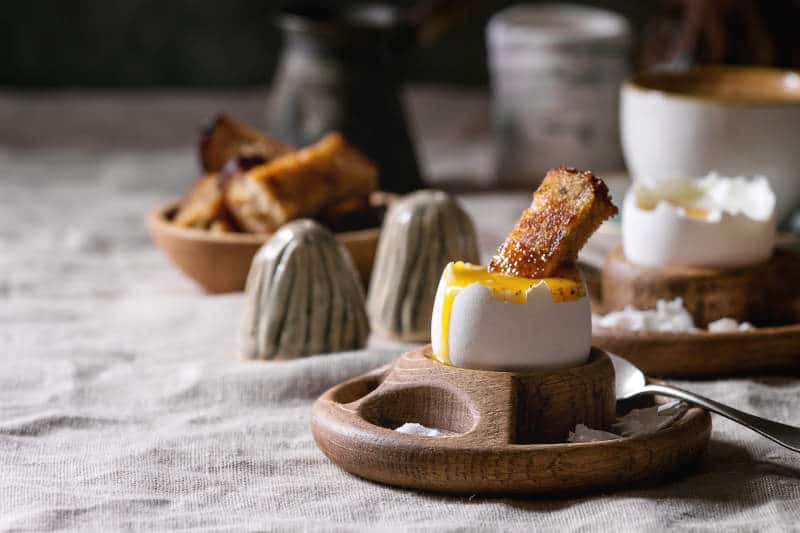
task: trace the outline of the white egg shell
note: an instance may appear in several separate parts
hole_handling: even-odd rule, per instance
[[[584,364],[588,359],[591,346],[591,312],[588,298],[558,303],[553,302],[549,288],[543,282],[530,289],[525,303],[514,303],[496,299],[490,290],[479,283],[474,283],[459,291],[452,302],[449,329],[449,358],[453,366],[472,369],[508,371],[557,369]],[[440,353],[444,283],[440,281],[435,300],[432,321],[432,343],[434,353]]]
[[[756,220],[741,213],[734,215],[724,211],[716,221],[684,216],[680,208],[666,202],[659,202],[655,208],[650,210],[639,208],[635,193],[631,188],[626,195],[623,206],[622,225],[622,237],[624,254],[629,261],[645,266],[657,267],[670,265],[692,267],[733,268],[756,264],[769,258],[774,247],[776,222],[774,214],[766,220]]]

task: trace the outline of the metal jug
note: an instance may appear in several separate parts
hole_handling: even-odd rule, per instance
[[[405,10],[385,4],[362,4],[338,8],[322,2],[284,9],[278,13],[277,22],[284,35],[284,46],[274,81],[273,92],[267,114],[268,129],[276,137],[299,146],[315,142],[327,132],[337,129],[379,165],[381,173],[381,187],[388,191],[405,192],[422,187],[420,173],[401,98],[401,85],[407,53],[422,39],[429,37],[434,23],[437,32],[444,26],[442,13],[454,13],[453,0],[424,3],[424,9]]]

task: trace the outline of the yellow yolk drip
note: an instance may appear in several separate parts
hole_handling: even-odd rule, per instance
[[[670,205],[681,208],[685,216],[689,218],[703,219],[707,219],[709,215],[708,209],[692,205],[702,197],[702,193],[697,189],[689,187],[672,194],[671,196],[665,199]],[[639,208],[645,210],[654,210],[658,204],[658,200],[647,193],[637,195],[636,201]]]
[[[450,264],[445,268],[443,296],[441,312],[441,332],[440,353],[433,354],[434,358],[444,364],[450,365],[449,350],[449,333],[450,317],[453,301],[460,290],[474,283],[478,283],[490,289],[493,297],[499,300],[519,304],[527,303],[527,291],[543,282],[549,289],[554,303],[558,303],[577,300],[585,296],[585,290],[582,283],[573,279],[561,278],[529,279],[509,276],[501,273],[489,272],[486,267],[458,261]]]
[[[684,207],[684,212],[687,217],[692,218],[704,219],[708,218],[709,214],[708,210],[700,207]]]

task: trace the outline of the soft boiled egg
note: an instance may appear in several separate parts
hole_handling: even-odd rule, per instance
[[[712,174],[697,180],[682,179],[666,180],[651,183],[639,181],[627,192],[623,206],[622,235],[624,254],[629,261],[646,266],[658,267],[670,265],[692,267],[734,268],[760,263],[768,259],[774,247],[776,228],[775,206],[776,198],[766,178],[760,176],[750,179],[742,177],[727,178]]]
[[[447,264],[440,280],[434,302],[431,331],[433,356],[442,363],[462,368],[509,371],[554,369],[580,365],[588,361],[591,345],[591,309],[583,281],[563,278],[532,279],[513,277],[500,273],[490,272],[484,267],[461,262]]]

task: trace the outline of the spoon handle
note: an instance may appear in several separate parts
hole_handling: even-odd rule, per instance
[[[702,407],[711,412],[718,414],[742,425],[795,452],[800,452],[800,428],[766,419],[744,412],[685,390],[671,386],[656,384],[649,384],[644,386],[637,395],[646,394],[654,394],[679,399]]]

